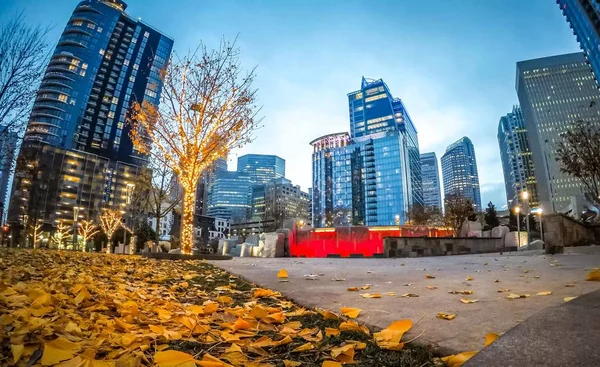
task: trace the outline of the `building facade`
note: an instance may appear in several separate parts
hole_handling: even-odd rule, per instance
[[[4,223],[9,205],[12,181],[12,174],[15,163],[16,153],[18,151],[19,141],[19,137],[17,133],[10,130],[10,128],[6,126],[0,126],[0,202],[1,204],[0,213],[2,220],[2,224]]]
[[[468,198],[472,201],[474,207],[477,211],[481,210],[481,202],[480,189],[476,159],[474,147],[471,141],[468,137],[463,137],[447,147],[445,154],[441,158],[442,171],[444,187],[444,194],[446,197],[450,195],[459,195]]]
[[[129,135],[128,112],[135,102],[159,103],[162,84],[159,71],[166,65],[174,41],[152,27],[124,13],[127,4],[119,0],[84,0],[77,5],[63,32],[51,57],[33,106],[19,158],[27,162],[27,166],[17,166],[16,181],[20,186],[15,185],[9,212],[9,221],[23,228],[28,226],[27,220],[34,218],[52,227],[58,222],[75,222],[73,208],[77,206],[80,218],[90,218],[97,215],[103,207],[125,207],[127,188],[147,162],[147,158],[135,149]],[[30,197],[36,191],[49,191],[40,197]]]
[[[424,153],[420,155],[422,177],[423,195],[423,202],[425,206],[436,207],[442,210],[442,202],[440,186],[439,170],[437,158],[434,152]]]
[[[257,221],[274,220],[279,227],[283,226],[283,221],[289,219],[294,219],[308,224],[309,218],[308,204],[309,202],[309,194],[302,191],[298,185],[293,185],[291,181],[284,178],[279,178],[271,181],[264,185],[258,185],[253,187],[252,210],[252,215],[251,219]]]
[[[600,94],[594,77],[583,53],[574,53],[518,62],[517,67],[516,89],[520,104],[534,165],[537,187],[538,199],[544,212],[561,212],[570,205],[572,197],[583,194],[582,185],[578,180],[561,171],[560,163],[556,161],[555,153],[556,145],[563,139],[559,136],[576,121],[584,121],[595,126],[600,126]]]
[[[238,157],[237,165],[237,172],[243,173],[249,175],[254,184],[265,184],[274,179],[285,177],[285,160],[277,156],[273,155],[252,154],[248,154]]]
[[[250,215],[252,194],[253,181],[250,175],[243,173],[231,171],[219,171],[214,175],[214,179],[209,189],[207,216],[223,218],[235,222],[244,221]]]
[[[383,80],[368,80],[363,77],[360,90],[348,94],[350,125],[350,133],[340,133],[325,135],[309,143],[313,146],[313,226],[320,227],[359,225],[396,225],[398,218],[404,224],[404,215],[410,205],[423,203],[420,156],[416,130],[401,100],[393,97]]]
[[[529,195],[529,202],[532,207],[536,207],[539,205],[534,165],[521,110],[519,106],[513,106],[512,112],[500,118],[497,134],[504,177],[507,199],[507,206],[511,209],[517,205],[523,191],[527,191]]]
[[[600,0],[555,0],[573,31],[580,46],[583,51],[588,62],[595,75],[596,83],[600,82]]]

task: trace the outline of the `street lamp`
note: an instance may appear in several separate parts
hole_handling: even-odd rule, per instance
[[[539,216],[540,232],[540,237],[541,241],[544,241],[543,229],[542,218],[542,208],[540,207],[537,212]]]
[[[521,244],[520,240],[521,236],[520,235],[520,207],[517,206],[515,209],[515,211],[517,215],[517,221],[518,243],[518,247],[519,249]]]
[[[526,217],[527,238],[527,243],[529,246],[530,240],[530,232],[529,211],[529,200],[528,202],[529,195],[527,191],[523,191],[521,195],[524,202],[524,214]]]

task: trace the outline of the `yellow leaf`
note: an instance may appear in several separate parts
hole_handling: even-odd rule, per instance
[[[356,308],[342,307],[341,310],[342,314],[352,319],[357,318],[361,311],[360,309]]]
[[[278,272],[277,277],[280,278],[288,278],[288,273],[286,269],[282,269]]]
[[[218,309],[218,304],[214,302],[208,302],[204,304],[204,313],[208,315],[209,315],[217,311]]]
[[[447,293],[454,294],[458,294],[469,295],[473,294],[473,291],[471,290],[464,290],[460,291],[452,290],[454,291],[450,291]]]
[[[301,364],[303,363],[294,361],[288,360],[283,360],[284,366],[287,367],[298,367],[303,365]]]
[[[401,296],[402,297],[408,298],[411,297],[420,297],[416,294],[412,293],[406,293]]]
[[[366,294],[361,294],[361,297],[366,298],[381,298],[381,294],[375,293],[376,294],[364,293]]]
[[[302,352],[314,349],[314,345],[312,343],[308,342],[298,347],[291,351],[292,352]]]
[[[160,326],[153,325],[149,325],[150,330],[155,333],[158,334],[162,335],[164,333],[164,329]]]
[[[572,296],[574,297],[565,297],[563,298],[564,302],[568,302],[578,297],[576,296]]]
[[[13,363],[17,363],[21,357],[23,353],[25,348],[23,344],[11,344],[11,350],[13,357]]]
[[[511,293],[510,295],[505,298],[512,299],[527,298],[531,295],[527,294],[517,294]]]
[[[266,323],[270,324],[277,323],[284,323],[286,318],[284,314],[281,312],[277,312],[279,313],[274,313],[267,316],[261,319]]]
[[[41,295],[34,299],[34,300],[31,304],[32,309],[33,308],[39,308],[43,306],[49,306],[52,302],[51,295],[45,292],[41,294]]]
[[[471,281],[475,279],[471,276],[467,276],[466,279],[467,281]]]
[[[434,279],[437,278],[433,275],[427,274],[424,276],[428,279]]]
[[[427,289],[432,290],[438,289],[438,287],[436,286],[426,286]]]
[[[45,306],[47,307],[42,307],[35,309],[30,309],[32,315],[37,317],[41,317],[55,310],[54,309],[52,306]]]
[[[85,364],[84,363],[84,359],[80,356],[76,356],[76,357],[58,364],[57,363],[56,367],[80,367]],[[127,367],[129,366],[124,366]]]
[[[318,312],[323,316],[325,320],[337,320],[339,319],[338,315],[337,315],[329,310],[320,310],[319,308]]]
[[[321,367],[341,367],[344,366],[340,363],[336,361],[324,361]]]
[[[369,285],[362,286],[361,289],[366,290],[367,290],[372,286],[368,284]]]
[[[62,361],[70,359],[81,349],[81,345],[77,343],[72,342],[62,336],[50,342],[44,344],[44,351],[41,360],[42,365],[46,366],[56,364]]]
[[[292,338],[288,335],[286,335],[283,339],[276,341],[273,342],[273,344],[274,346],[278,346],[288,344],[293,342]]]
[[[160,319],[164,320],[168,320],[171,318],[172,314],[171,312],[163,308],[156,308],[155,311]]]
[[[325,331],[325,335],[328,336],[336,336],[340,334],[340,330],[336,328],[327,328],[326,326]]]
[[[370,333],[367,327],[358,325],[358,323],[354,321],[345,321],[347,322],[342,322],[339,326],[339,330],[344,331],[350,330],[353,331],[357,331],[362,332],[368,335],[370,334]]]
[[[470,299],[462,298],[459,300],[463,303],[467,304],[474,303],[478,302],[478,299]]]
[[[491,332],[485,336],[484,348],[485,347],[486,347],[494,342],[499,336],[498,334]]]
[[[359,291],[359,288],[357,287],[350,287],[346,290],[349,291]]]
[[[366,346],[367,346],[365,342],[358,341],[352,340],[345,340],[346,343],[353,344],[355,345],[355,349],[357,350],[361,350],[366,348]]]
[[[488,265],[488,262],[484,262],[483,266],[484,265]]]
[[[452,314],[443,312],[438,312],[436,316],[441,319],[452,320],[456,317],[456,314]]]
[[[242,352],[243,352],[241,348],[236,344],[232,344],[229,348],[224,351],[224,353]]]
[[[379,344],[382,342],[399,343],[402,337],[412,326],[412,321],[409,319],[404,319],[402,320],[395,321],[386,328],[378,332],[373,334],[375,341]]]
[[[255,290],[253,294],[254,299],[255,298],[270,297],[276,294],[276,292],[272,291],[273,290],[258,288],[260,289]]]
[[[552,292],[550,291],[541,291],[543,292],[539,292],[535,295],[540,296],[547,296],[552,294]]]
[[[160,351],[155,354],[153,358],[153,362],[159,367],[195,367],[194,357],[190,354],[179,351],[171,350],[165,351]]]
[[[244,330],[252,328],[252,324],[247,321],[242,319],[243,318],[238,318],[236,322],[234,324],[232,328],[235,331],[240,330]]]
[[[477,353],[476,351],[472,351],[468,352],[464,352],[456,355],[453,355],[441,358],[443,360],[442,361],[446,363],[448,367],[458,367],[465,363],[465,362]]]
[[[599,269],[595,269],[588,273],[586,280],[589,281],[600,281],[600,271]]]
[[[202,315],[204,312],[204,307],[203,307],[199,305],[190,305],[185,308],[185,309],[191,313],[195,315]]]
[[[384,295],[391,296],[396,296],[396,292],[387,292],[383,293]]]
[[[354,357],[354,351],[355,345],[353,344],[345,344],[347,345],[332,348],[331,351],[331,356],[336,359],[337,359],[338,356],[342,355],[346,355],[350,357]]]
[[[232,298],[228,296],[218,296],[220,297],[216,297],[216,301],[220,303],[226,304],[230,304],[234,302]]]

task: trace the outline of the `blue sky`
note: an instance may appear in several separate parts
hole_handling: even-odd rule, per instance
[[[361,77],[383,78],[395,96],[402,99],[418,131],[421,152],[435,151],[440,159],[447,145],[465,135],[472,139],[476,151],[483,203],[490,201],[505,207],[506,200],[496,134],[499,118],[511,110],[518,101],[514,87],[516,61],[578,51],[578,45],[558,7],[553,0],[343,0],[224,0],[220,1],[194,0],[128,0],[128,13],[152,25],[175,39],[175,50],[182,54],[202,41],[212,47],[217,45],[222,35],[232,40],[238,33],[243,65],[248,68],[258,65],[256,83],[265,118],[254,142],[229,156],[229,169],[235,169],[238,155],[246,153],[276,154],[286,159],[286,176],[305,190],[311,185],[311,140],[327,133],[349,130],[346,94],[359,88]],[[78,1],[66,0],[2,0],[0,22],[20,10],[24,10],[29,22],[54,25],[50,40],[55,43]]]

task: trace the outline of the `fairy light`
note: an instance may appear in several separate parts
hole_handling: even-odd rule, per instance
[[[118,209],[105,209],[100,217],[100,226],[103,232],[107,235],[108,239],[108,243],[106,249],[106,253],[110,253],[110,249],[111,247],[110,242],[114,234],[118,228],[122,226],[122,212]]]
[[[70,242],[72,237],[70,233],[72,228],[63,222],[59,222],[57,226],[56,230],[51,240],[57,245],[58,249],[66,249],[66,243]]]
[[[99,228],[93,221],[89,220],[83,220],[78,223],[78,233],[81,238],[82,236],[83,242],[82,251],[85,253],[88,240],[100,232]]]

